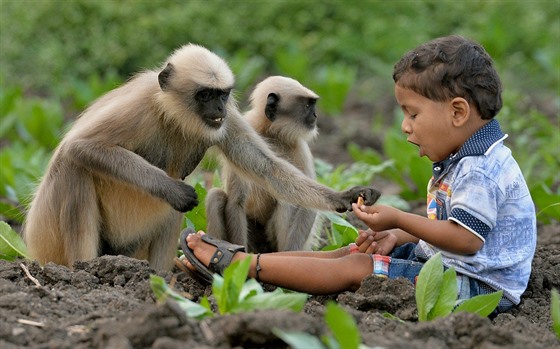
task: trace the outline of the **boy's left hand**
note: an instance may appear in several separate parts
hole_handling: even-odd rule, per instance
[[[394,248],[396,244],[396,238],[388,231],[375,232],[370,229],[366,230],[368,231],[359,230],[359,234],[355,241],[356,245],[357,245],[360,252],[364,253],[384,255],[388,255]]]

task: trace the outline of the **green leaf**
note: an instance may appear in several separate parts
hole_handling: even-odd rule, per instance
[[[0,259],[12,261],[21,256],[27,259],[31,259],[28,254],[27,248],[23,240],[19,234],[15,231],[4,221],[0,221]]]
[[[307,349],[311,348],[320,349],[324,349],[325,347],[318,338],[311,335],[307,333],[301,332],[287,332],[282,330],[278,328],[273,328],[271,331],[278,337],[288,344],[291,348],[296,349]]]
[[[457,297],[458,292],[457,287],[457,283],[456,272],[452,266],[443,273],[443,278],[440,293],[436,303],[430,312],[428,317],[429,321],[439,317],[445,317],[451,313],[455,305]]]
[[[405,323],[405,321],[394,315],[390,313],[386,312],[385,312],[381,315],[384,317],[389,319],[398,321],[402,323]]]
[[[199,203],[195,208],[188,212],[184,214],[186,222],[186,226],[193,228],[196,231],[205,230],[207,225],[207,218],[205,208],[205,204],[207,192],[206,188],[200,183],[196,183],[194,186],[196,193],[198,197]]]
[[[319,219],[326,219],[331,222],[331,229],[328,229],[326,232],[329,245],[321,249],[323,250],[331,250],[347,245],[351,242],[354,242],[358,234],[358,230],[350,223],[343,218],[339,214],[332,212],[322,211],[318,213],[319,215]]]
[[[320,337],[322,341],[329,349],[346,349],[342,347],[341,347],[337,341],[333,336],[328,335],[324,335]]]
[[[341,348],[350,349],[357,349],[361,342],[360,333],[355,322],[354,318],[335,302],[329,302],[326,307],[325,320],[330,329],[333,333],[334,337]]]
[[[558,292],[556,289],[552,289],[551,294],[551,316],[553,324],[553,330],[557,337],[560,339],[560,297]]]
[[[280,289],[274,290],[276,291],[257,294],[240,302],[237,307],[233,312],[248,311],[260,309],[283,309],[298,312],[302,310],[308,298],[308,295],[304,293],[285,293]]]
[[[241,300],[245,300],[259,294],[261,294],[264,292],[262,287],[261,284],[254,279],[250,278],[242,285],[242,288],[239,297]]]
[[[443,276],[443,267],[441,253],[439,252],[426,261],[419,274],[416,285],[415,295],[418,311],[418,317],[419,321],[429,321],[428,315],[436,303],[439,297]]]
[[[166,284],[164,279],[156,275],[150,275],[150,285],[158,302],[164,302],[168,298],[173,299],[185,312],[187,316],[197,319],[203,319],[214,315],[209,306],[208,299],[203,303],[204,299],[198,304],[183,297],[174,291]]]
[[[459,312],[461,311],[475,313],[483,317],[486,317],[492,313],[496,309],[503,294],[502,290],[489,294],[479,295],[472,298],[466,300],[457,306],[453,312]]]
[[[251,256],[247,256],[247,258],[241,261],[236,261],[232,263],[224,270],[223,277],[215,274],[212,286],[213,291],[220,314],[226,314],[232,312],[232,309],[236,308],[240,300],[241,291],[247,278],[251,260]]]

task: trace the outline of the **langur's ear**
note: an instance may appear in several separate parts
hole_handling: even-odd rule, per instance
[[[166,67],[159,73],[158,78],[159,83],[160,87],[163,91],[165,91],[169,85],[169,80],[174,70],[174,66],[170,63],[168,63]]]
[[[273,93],[270,93],[267,98],[267,101],[265,109],[265,114],[270,121],[274,121],[278,107],[279,98],[277,94]]]

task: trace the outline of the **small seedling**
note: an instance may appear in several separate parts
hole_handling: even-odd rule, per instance
[[[200,304],[189,300],[180,295],[174,291],[166,284],[164,279],[156,275],[150,275],[150,285],[158,302],[163,302],[168,298],[173,299],[182,309],[186,313],[188,317],[194,318],[198,320],[214,316],[214,314],[211,310],[207,297],[203,297]]]
[[[308,294],[291,292],[287,293],[278,288],[272,292],[265,292],[260,284],[254,279],[247,279],[251,259],[249,255],[246,259],[234,262],[224,270],[224,277],[214,273],[212,288],[212,293],[216,301],[219,313],[222,315],[262,309],[286,309],[294,311],[301,311],[307,300]],[[211,310],[210,303],[206,296],[202,298],[200,304],[187,299],[174,292],[167,286],[161,277],[151,275],[151,287],[157,299],[161,302],[170,297],[179,303],[189,317],[200,319],[206,318],[214,315]]]
[[[456,302],[458,292],[457,290],[456,273],[453,267],[444,271],[441,254],[441,252],[439,252],[428,260],[422,268],[418,277],[416,285],[416,300],[418,311],[418,317],[419,321],[429,321],[439,317],[444,317],[453,312],[457,312],[462,311],[475,313],[485,317],[492,313],[497,306],[503,294],[502,290],[489,294],[479,295],[467,300]]]
[[[277,328],[273,328],[272,332],[293,348],[298,349],[314,348],[321,349],[337,349],[341,348],[350,349],[366,349],[370,348],[361,343],[360,331],[353,317],[344,310],[341,306],[331,301],[327,303],[324,317],[326,323],[332,334],[333,335],[323,335],[320,339],[304,332],[287,332]]]

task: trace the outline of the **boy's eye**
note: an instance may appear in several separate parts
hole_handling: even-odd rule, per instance
[[[414,115],[410,115],[411,120],[412,119],[415,119],[417,115],[418,114],[412,114]]]

